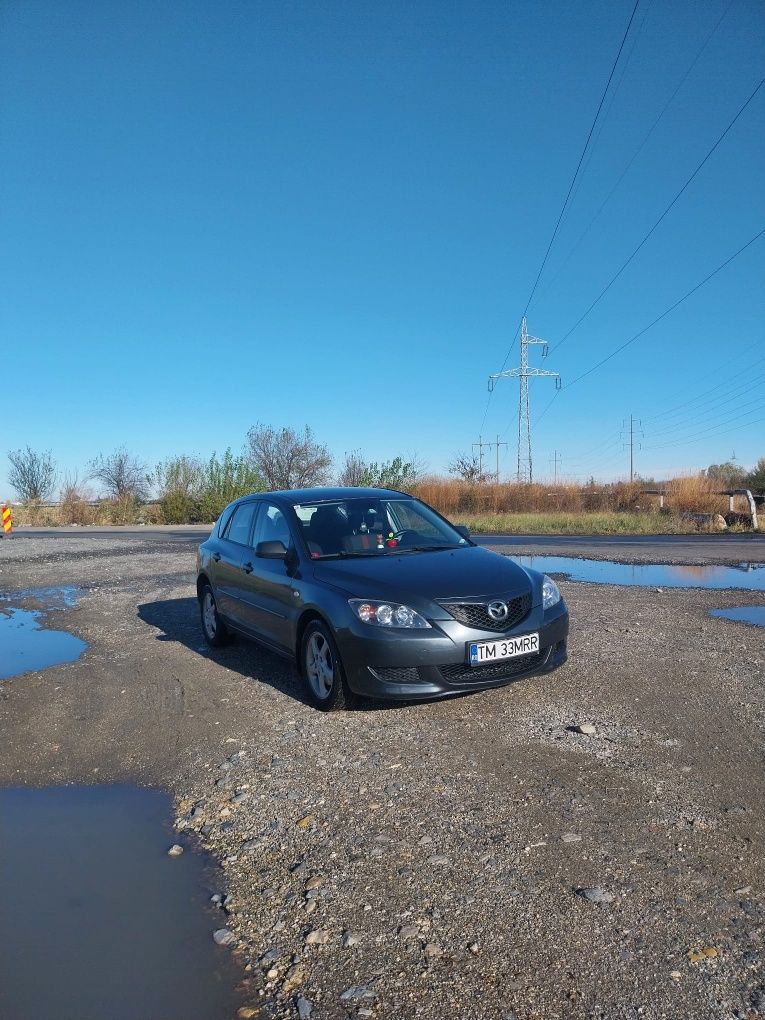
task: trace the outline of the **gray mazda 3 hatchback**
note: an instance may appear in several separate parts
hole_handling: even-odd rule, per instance
[[[216,648],[236,631],[296,661],[312,702],[323,710],[343,708],[355,694],[386,699],[426,699],[491,687],[558,668],[567,658],[568,612],[555,581],[471,542],[466,528],[451,525],[433,509],[410,495],[392,490],[368,488],[319,488],[254,494],[229,504],[198,551],[197,587],[204,638]]]

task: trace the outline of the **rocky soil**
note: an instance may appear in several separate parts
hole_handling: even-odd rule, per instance
[[[78,537],[0,543],[0,593],[73,583],[81,592],[77,606],[51,611],[48,625],[77,633],[91,645],[80,661],[0,683],[0,783],[35,783],[129,780],[166,786],[176,795],[178,844],[205,846],[221,861],[216,941],[242,961],[242,1017],[528,1020],[588,1018],[753,1018],[765,1015],[765,632],[706,616],[709,608],[762,603],[762,594],[625,588],[560,582],[572,614],[571,661],[556,674],[469,696],[420,705],[372,705],[334,716],[310,709],[290,665],[241,640],[215,653],[202,647],[193,595],[193,545]],[[33,597],[16,595],[13,605],[35,605]]]

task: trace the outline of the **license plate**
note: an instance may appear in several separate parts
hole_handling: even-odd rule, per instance
[[[495,662],[539,651],[539,633],[533,633],[494,641],[474,642],[469,645],[470,665],[481,665]]]

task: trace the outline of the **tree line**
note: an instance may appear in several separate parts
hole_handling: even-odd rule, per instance
[[[367,486],[406,490],[423,488],[422,467],[415,458],[396,457],[384,462],[368,462],[359,451],[347,452],[338,466],[326,446],[317,440],[309,425],[301,430],[258,424],[249,429],[242,451],[236,455],[230,448],[206,458],[185,454],[170,457],[151,468],[125,446],[89,460],[84,473],[60,473],[51,451],[36,451],[30,447],[9,451],[9,482],[22,502],[33,505],[51,502],[56,494],[68,521],[87,523],[86,507],[93,502],[96,494],[108,504],[111,519],[119,524],[134,520],[137,508],[151,501],[159,506],[161,520],[168,524],[205,523],[215,520],[230,501],[251,492],[303,488],[333,483],[345,486]],[[765,456],[750,470],[734,462],[711,465],[697,476],[720,489],[744,487],[756,492],[765,492]],[[449,465],[449,473],[461,487],[479,494],[496,480],[482,471],[475,458],[458,454]],[[648,486],[650,481],[641,479],[639,485]],[[96,484],[97,494],[89,487]]]
[[[356,486],[378,486],[402,489],[414,484],[419,469],[416,460],[398,456],[387,462],[367,462],[358,451],[347,453],[336,471],[333,457],[307,424],[302,430],[258,424],[249,429],[242,452],[236,454],[229,448],[222,454],[214,453],[208,458],[185,454],[170,457],[150,468],[141,458],[124,446],[90,460],[83,473],[61,473],[51,451],[36,451],[29,446],[8,452],[8,481],[21,501],[28,504],[52,502],[57,494],[61,504],[72,507],[94,501],[93,483],[98,486],[98,494],[121,509],[117,517],[127,519],[136,507],[152,499],[159,503],[165,523],[208,522],[215,519],[230,501],[251,492],[312,487],[332,483]]]

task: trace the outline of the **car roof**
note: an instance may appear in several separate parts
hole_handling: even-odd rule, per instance
[[[337,487],[321,487],[253,493],[246,498],[256,497],[261,498],[276,498],[285,502],[298,503],[304,502],[308,503],[340,500],[352,498],[374,498],[409,497],[409,494],[397,490],[369,487]]]

